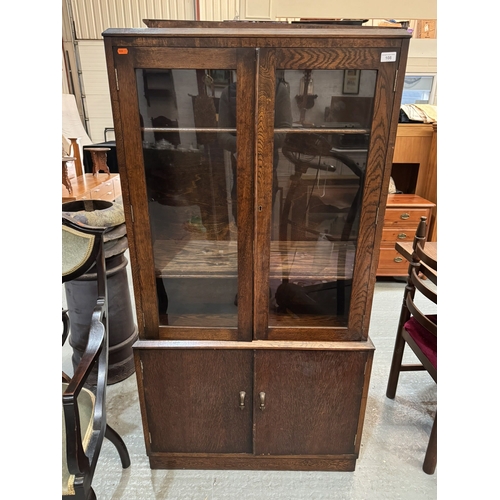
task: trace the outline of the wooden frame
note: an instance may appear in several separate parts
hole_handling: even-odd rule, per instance
[[[344,76],[342,93],[345,94],[358,95],[360,87],[360,80],[361,72],[360,70],[346,69],[344,72]]]
[[[380,219],[386,203],[403,81],[395,75],[404,74],[410,37],[406,30],[386,29],[281,27],[262,29],[258,26],[238,27],[204,23],[200,28],[165,26],[152,29],[109,29],[104,32],[106,55],[138,318],[143,318],[134,352],[146,450],[152,468],[307,470],[354,470],[360,447],[374,348],[368,336],[378,248],[382,230]],[[358,93],[362,70],[375,71],[372,119],[367,127],[352,129],[348,132],[369,136],[363,159],[362,177],[346,173],[348,192],[354,176],[358,239],[325,240],[352,246],[353,261],[335,254],[336,270],[325,270],[324,259],[316,258],[315,265],[328,285],[350,281],[350,302],[340,320],[337,312],[292,314],[284,307],[280,321],[269,287],[290,282],[290,255],[322,257],[317,239],[273,237],[273,228],[281,235],[281,215],[274,217],[274,147],[284,149],[284,141],[275,147],[275,134],[308,136],[345,134],[344,128],[319,129],[307,122],[298,131],[291,118],[277,124],[279,92],[276,75],[282,70],[338,70],[337,92],[341,94],[343,70],[355,68],[354,90]],[[237,70],[236,99],[228,94],[236,103],[236,125],[225,119],[219,128],[207,127],[200,130],[204,133],[231,133],[238,137],[236,151],[225,148],[224,153],[237,153],[237,239],[236,251],[229,244],[223,265],[209,270],[211,252],[208,238],[178,238],[182,247],[161,248],[162,239],[151,236],[157,232],[148,195],[148,180],[141,135],[136,70],[147,68],[203,70]],[[176,312],[178,323],[163,320],[156,284],[157,271],[161,278],[206,280],[201,289],[208,290],[215,278],[237,277],[237,327],[228,326],[211,311]],[[318,281],[304,260],[294,268],[295,275],[311,282]],[[397,55],[389,65],[380,56],[385,49]],[[183,129],[192,135],[201,129],[195,125]],[[301,164],[287,161],[300,173]],[[198,285],[184,284],[189,293]],[[203,241],[202,252],[192,252]],[[199,204],[195,196],[189,202]]]

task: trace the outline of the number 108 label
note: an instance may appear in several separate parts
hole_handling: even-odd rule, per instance
[[[381,54],[381,62],[395,62],[397,58],[397,53],[395,52],[384,52],[382,53]]]

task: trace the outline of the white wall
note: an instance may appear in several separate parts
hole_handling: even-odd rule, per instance
[[[421,19],[437,19],[437,0],[417,0],[413,1],[395,0],[350,0],[346,1],[324,0],[314,0],[309,2],[302,0],[252,0],[252,3],[261,4],[271,3],[274,17],[332,18],[339,19],[361,19],[384,18],[404,20]]]
[[[77,95],[77,102],[86,115],[88,134],[95,143],[104,141],[104,129],[113,126],[103,42],[101,34],[105,29],[113,27],[145,27],[142,19],[180,19],[193,20],[196,16],[196,0],[93,0],[68,0],[75,20],[75,30],[78,42],[77,49],[81,66],[82,98]],[[200,20],[225,20],[237,18],[241,19],[266,20],[320,17],[325,18],[357,18],[382,19],[387,18],[405,20],[436,18],[436,0],[420,0],[416,2],[402,2],[398,0],[351,0],[347,2],[335,3],[330,0],[315,0],[308,2],[301,0],[198,0]],[[437,73],[437,39],[411,39],[407,71],[413,73]],[[67,23],[63,23],[63,41],[67,36]],[[66,46],[72,45],[66,42]]]

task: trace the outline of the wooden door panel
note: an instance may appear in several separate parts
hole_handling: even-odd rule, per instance
[[[379,241],[377,222],[380,206],[384,206],[390,176],[387,161],[396,129],[396,118],[400,108],[394,102],[396,78],[399,65],[404,63],[406,56],[403,48],[391,50],[391,63],[385,62],[386,48],[373,45],[362,48],[328,47],[285,47],[261,49],[259,59],[258,105],[257,126],[259,142],[272,145],[278,129],[286,136],[281,146],[282,157],[275,167],[270,149],[257,150],[256,200],[258,209],[256,217],[256,246],[259,250],[255,257],[254,339],[271,340],[367,340],[375,272],[374,259],[378,253]],[[290,86],[291,106],[294,128],[276,124],[266,110],[281,101],[269,101],[270,95],[277,95],[275,78],[278,70],[283,71]],[[325,196],[327,190],[317,191],[321,161],[312,161],[324,156],[337,165],[337,175],[330,171],[327,182],[342,185],[343,198]],[[339,92],[346,76],[345,70],[357,71],[360,79],[364,81],[363,99],[366,112],[360,113],[361,101],[353,102]],[[317,244],[318,237],[350,242],[340,255]],[[283,204],[271,203],[273,169],[283,173],[277,180],[283,196]],[[357,130],[347,141],[336,127],[344,121],[356,123]],[[306,95],[297,100],[310,81],[314,83],[315,108]],[[301,254],[295,248],[296,242],[315,242]],[[275,261],[282,265],[278,268],[279,280],[272,275],[270,263]],[[308,177],[300,170],[305,168],[300,157],[308,157]],[[280,242],[277,254],[269,243],[272,238]],[[317,114],[325,102],[332,114]],[[337,147],[342,148],[342,157],[333,155]],[[295,173],[287,179],[285,166]],[[292,276],[300,264],[300,278]],[[278,306],[273,308],[269,300],[274,298]],[[328,237],[321,234],[328,225]],[[337,108],[341,104],[345,109],[339,114]],[[350,185],[344,185],[347,176]]]
[[[142,47],[108,47],[118,90],[115,106],[124,122],[122,133],[117,136],[120,170],[124,172],[126,205],[133,207],[133,223],[129,225],[129,239],[135,262],[141,263],[133,273],[137,276],[136,299],[144,314],[139,337],[150,339],[200,340],[209,338],[224,340],[252,340],[253,264],[252,256],[253,218],[253,173],[254,141],[252,129],[254,120],[255,48],[192,48],[154,47],[147,45]],[[233,188],[222,145],[217,140],[220,96],[213,100],[202,80],[206,70],[235,70],[241,89],[237,97],[237,122],[230,125],[238,130],[237,204],[237,225],[230,214],[228,194]],[[219,278],[222,273],[224,279],[217,282],[218,287],[224,286],[223,294],[212,294],[212,301],[194,301],[191,292],[193,277],[202,278],[205,284],[200,290],[209,295],[212,278]],[[160,142],[160,135],[171,144],[168,149],[156,148],[155,142]],[[195,119],[195,108],[208,119],[208,123]],[[187,297],[180,301],[175,289],[180,289]],[[194,105],[204,101],[208,111]],[[169,121],[163,124],[156,121],[160,117]],[[197,244],[205,245],[200,254]],[[238,308],[233,304],[237,295]],[[194,97],[208,97],[198,101]],[[181,137],[185,144],[177,144]]]
[[[319,455],[323,454],[336,455],[355,452],[355,439],[361,404],[367,352],[327,351],[257,351],[255,361],[256,383],[254,389],[254,417],[256,426],[254,452],[258,455]],[[265,409],[260,409],[261,400],[259,396],[260,392],[265,392]]]
[[[252,366],[253,352],[249,350],[242,351],[232,350],[157,349],[141,351],[141,357],[148,429],[151,437],[150,448],[152,452],[185,453],[252,453],[252,391],[253,373]],[[245,391],[246,395],[244,410],[240,409],[240,391]]]

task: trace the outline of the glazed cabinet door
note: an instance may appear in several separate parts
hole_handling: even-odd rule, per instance
[[[258,142],[264,146],[257,150],[257,176],[256,247],[263,250],[255,256],[256,281],[254,338],[275,340],[362,340],[367,338],[377,254],[374,250],[379,207],[385,203],[389,180],[390,144],[395,138],[399,102],[396,98],[397,71],[400,67],[401,49],[375,48],[367,46],[345,48],[338,46],[327,48],[292,48],[260,49],[258,71]]]
[[[256,429],[254,451],[256,455],[347,455],[356,453],[358,427],[364,415],[364,397],[366,393],[369,375],[366,363],[371,363],[372,351],[286,351],[264,350],[256,352],[255,364],[256,380],[254,391],[254,416]]]
[[[148,454],[161,453],[182,453],[186,454],[207,453],[215,454],[238,453],[252,453],[252,417],[253,352],[249,350],[146,349],[140,351],[139,355],[141,369],[138,383],[143,389],[144,398],[142,408]]]
[[[252,290],[253,262],[252,257],[253,217],[253,156],[255,53],[253,49],[211,48],[130,47],[125,38],[106,48],[112,55],[117,88],[114,108],[121,178],[124,189],[125,209],[129,211],[129,235],[131,252],[135,255],[134,284],[139,309],[144,313],[141,338],[250,340],[252,336]]]

